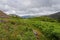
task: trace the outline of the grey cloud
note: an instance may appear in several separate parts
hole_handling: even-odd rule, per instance
[[[14,13],[18,15],[20,14],[20,15],[27,15],[28,14],[31,15],[32,14],[33,15],[33,14],[36,14],[37,15],[51,14],[57,11],[60,11],[60,0],[0,0],[0,10],[3,10],[9,12],[9,13],[11,12]],[[7,8],[6,5],[8,5]],[[16,11],[14,12],[14,11]],[[16,12],[16,13],[15,12]]]

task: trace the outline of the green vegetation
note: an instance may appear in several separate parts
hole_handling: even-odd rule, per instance
[[[0,40],[60,40],[60,24],[57,20],[49,18],[50,17],[43,16],[45,17],[41,17],[29,18],[25,19],[14,16],[9,17],[11,18],[0,18]]]

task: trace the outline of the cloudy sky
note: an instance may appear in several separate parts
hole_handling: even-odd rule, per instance
[[[42,15],[51,14],[56,12],[60,12],[60,0],[0,0],[0,10],[2,10],[8,14],[16,14],[20,16],[31,15],[35,16],[36,14],[37,16],[40,15],[38,16]]]

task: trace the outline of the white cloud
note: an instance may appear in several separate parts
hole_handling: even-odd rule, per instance
[[[0,2],[2,2],[6,3],[8,0],[0,0]]]
[[[6,12],[11,14],[11,13],[23,16],[24,15],[43,15],[55,13],[56,11],[60,11],[60,0],[0,0],[0,10],[2,10]]]
[[[31,1],[29,0],[22,0],[21,4],[25,6],[27,6],[31,5]]]

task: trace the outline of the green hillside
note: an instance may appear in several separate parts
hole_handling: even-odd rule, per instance
[[[17,17],[13,16],[9,18],[0,18],[0,40],[60,40],[60,24],[57,20],[49,18],[50,17],[41,17],[29,18],[25,18],[27,19],[20,18],[16,16]]]

